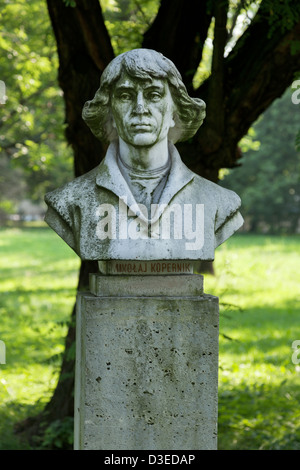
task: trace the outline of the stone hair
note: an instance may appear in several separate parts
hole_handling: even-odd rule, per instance
[[[116,140],[118,137],[116,130],[113,126],[113,120],[110,105],[110,99],[113,84],[119,79],[123,71],[133,78],[147,79],[152,78],[166,79],[169,85],[170,90],[175,106],[176,111],[174,116],[175,126],[169,130],[169,140],[173,142],[187,140],[193,136],[201,125],[205,117],[205,104],[201,99],[195,98],[191,98],[188,94],[179,72],[173,63],[161,54],[153,50],[145,49],[136,49],[117,56],[106,68],[101,77],[100,86],[92,100],[86,102],[83,108],[82,117],[93,133],[99,140],[112,141]]]

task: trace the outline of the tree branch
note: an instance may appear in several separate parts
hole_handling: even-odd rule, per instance
[[[143,47],[155,49],[160,52],[173,61],[179,70],[188,89],[192,90],[192,78],[196,71],[201,60],[204,45],[212,16],[212,12],[208,8],[209,1],[205,0],[178,0],[162,0],[158,13],[153,23],[144,36]]]
[[[111,44],[108,32],[105,26],[104,20],[99,2],[92,2],[89,0],[77,0],[77,5],[76,12],[79,23],[88,52],[100,71],[102,72],[110,60],[114,58],[114,53]]]
[[[252,23],[237,43],[234,49],[225,61],[226,73],[227,115],[227,132],[231,134],[237,142],[246,133],[248,129],[276,98],[280,97],[293,81],[295,72],[300,69],[300,53],[292,54],[291,45],[293,41],[299,41],[300,35],[300,6],[298,6],[299,16],[297,21],[290,30],[283,30],[278,29],[270,34],[270,24],[269,19],[263,6],[264,1],[261,7]]]
[[[244,1],[242,0],[240,0],[235,9],[232,16],[232,20],[230,28],[228,32],[227,41],[227,42],[231,40],[233,36],[233,32],[235,28],[238,18],[244,6]]]
[[[59,83],[64,93],[66,112],[66,121],[67,125],[66,136],[74,151],[74,160],[75,176],[79,176],[96,166],[101,160],[107,147],[97,140],[83,121],[81,116],[83,105],[87,100],[92,99],[99,85],[99,78],[104,68],[114,57],[113,51],[103,17],[100,5],[98,0],[76,0],[76,7],[67,7],[62,0],[47,0],[48,9],[56,39],[59,58]]]
[[[213,112],[211,119],[206,120],[197,135],[198,151],[202,156],[198,161],[198,168],[207,168],[234,167],[241,155],[237,151],[238,142],[247,132],[249,128],[277,97],[278,99],[292,82],[296,71],[300,69],[300,53],[293,55],[291,51],[291,43],[300,39],[300,4],[294,5],[294,24],[289,28],[272,30],[273,26],[270,22],[270,16],[267,7],[270,3],[263,1],[261,6],[251,24],[237,42],[230,54],[223,60],[223,98],[217,107],[212,106],[217,122],[219,113],[224,113],[224,124],[223,135],[218,135],[216,139],[213,139],[216,127],[213,121]],[[197,89],[197,95],[207,102],[207,112],[210,113],[211,102],[210,97],[211,82],[215,80],[214,73]]]
[[[228,0],[216,1],[215,3],[213,12],[215,19],[212,64],[211,73],[211,77],[209,81],[208,92],[206,102],[207,107],[206,124],[211,131],[206,136],[210,141],[211,148],[217,148],[220,144],[224,131],[225,107],[219,104],[224,104],[224,54],[227,41],[227,29],[226,29],[229,4]]]

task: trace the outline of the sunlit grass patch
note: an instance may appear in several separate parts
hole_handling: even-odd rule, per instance
[[[218,249],[215,263],[216,277],[207,276],[205,280],[205,291],[220,297],[220,342],[219,399],[219,449],[300,449],[300,428],[298,403],[300,398],[300,368],[292,362],[292,342],[300,337],[300,242],[299,237],[268,237],[247,235],[234,237]]]
[[[24,444],[18,442],[13,432],[13,425],[29,416],[34,415],[44,407],[56,386],[71,310],[75,299],[79,261],[75,254],[49,228],[13,229],[0,230],[0,339],[6,343],[6,365],[0,365],[0,449],[15,448],[22,448]]]

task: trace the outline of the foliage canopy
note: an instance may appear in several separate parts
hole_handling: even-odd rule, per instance
[[[0,208],[5,206],[8,200],[16,204],[26,197],[39,202],[43,199],[44,193],[71,178],[73,174],[71,150],[66,145],[64,135],[64,109],[62,93],[57,84],[57,74],[58,60],[55,42],[45,3],[35,0],[29,2],[19,0],[15,2],[2,2],[0,13],[1,30],[0,37],[1,62],[0,79],[5,83],[7,99],[1,106],[0,135],[1,174],[0,179]]]
[[[277,100],[273,104],[262,116],[253,127],[252,145],[246,145],[244,162],[240,167],[233,170],[222,180],[222,185],[237,192],[243,201],[243,213],[247,220],[248,228],[253,231],[261,230],[273,233],[281,232],[294,233],[299,226],[300,214],[300,149],[296,149],[295,137],[299,128],[299,107],[292,102],[291,90],[287,90],[283,97]]]

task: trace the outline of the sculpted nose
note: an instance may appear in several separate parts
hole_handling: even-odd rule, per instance
[[[137,114],[142,114],[146,112],[146,108],[144,98],[142,92],[138,93],[136,103],[135,110]]]

